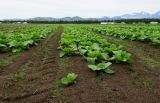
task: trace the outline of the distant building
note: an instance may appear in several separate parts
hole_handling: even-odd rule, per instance
[[[21,24],[21,22],[17,22],[17,24]]]
[[[107,22],[102,22],[99,24],[107,24]]]
[[[158,24],[158,22],[150,22],[150,24]]]
[[[127,24],[125,22],[121,22],[121,24]]]
[[[105,24],[115,24],[115,22],[101,22],[100,24],[104,25]]]
[[[23,22],[23,24],[28,24],[28,22]]]

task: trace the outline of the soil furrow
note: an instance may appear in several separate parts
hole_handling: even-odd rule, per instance
[[[52,93],[53,83],[57,77],[58,67],[59,52],[57,49],[59,46],[59,42],[61,33],[63,32],[63,28],[62,27],[58,27],[55,33],[50,34],[50,36],[44,40],[44,42],[32,51],[31,50],[31,54],[34,53],[35,55],[33,59],[32,56],[26,62],[27,65],[24,66],[19,69],[23,69],[25,74],[26,74],[26,78],[23,80],[13,81],[15,80],[9,80],[6,78],[1,82],[3,82],[1,85],[2,89],[0,93],[2,98],[4,98],[0,100],[2,103],[38,103],[44,101],[45,101],[50,97]],[[44,61],[42,60],[48,60],[47,57],[52,57],[49,61],[48,65],[43,65]],[[30,55],[28,54],[24,55],[30,57]],[[3,85],[5,82],[6,87]],[[6,96],[7,98],[7,99],[5,98]]]

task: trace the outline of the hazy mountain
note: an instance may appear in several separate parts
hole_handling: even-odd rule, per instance
[[[65,21],[74,21],[83,20],[83,18],[76,16],[74,17],[68,17],[60,18],[46,17],[39,17],[31,18],[28,20],[37,21],[60,21],[58,20]]]
[[[36,18],[31,18],[28,20],[37,21],[55,21],[56,19],[57,18],[47,17],[34,17]]]
[[[72,19],[75,21],[82,20],[84,19],[78,16],[74,16],[76,17],[72,17]]]
[[[126,14],[119,16],[122,18],[151,18],[152,16],[152,15],[146,12],[142,11],[143,12],[137,12],[130,14]]]
[[[112,20],[125,19],[131,19],[146,18],[160,18],[160,11],[157,12],[153,14],[151,14],[147,12],[142,11],[140,12],[135,12],[130,14],[126,14],[118,16],[110,17],[105,16],[98,18],[83,18],[78,16],[72,17],[57,18],[33,18],[29,20],[41,20],[39,21],[43,20],[41,21],[45,20],[44,21],[48,19],[48,21],[53,21],[51,20],[56,21],[57,20],[68,21],[72,21],[87,20],[99,20],[97,21],[109,20],[114,19]]]
[[[112,19],[110,17],[104,16],[100,18],[96,18],[101,21],[106,20]]]
[[[130,14],[126,14],[118,16],[110,17],[105,16],[98,18],[83,18],[78,16],[72,17],[55,18],[51,17],[37,17],[28,19],[26,20],[39,21],[60,21],[58,20],[65,21],[74,21],[87,20],[91,20],[95,21],[96,20],[101,21],[105,20],[109,20],[113,19],[111,20],[126,19],[131,19],[146,18],[159,18],[160,20],[160,11],[156,12],[157,13],[152,14],[142,11],[140,12],[135,12]],[[14,21],[18,20],[21,21],[24,19],[4,19],[10,21]]]
[[[28,19],[15,18],[13,19],[3,19],[3,21],[23,21]]]
[[[104,20],[109,20],[110,18],[105,16],[100,18],[84,18],[77,16],[73,17],[69,17],[59,18],[45,17],[41,17],[31,18],[28,20],[37,21],[59,21],[57,20],[66,21],[74,21],[87,20],[94,20],[92,21],[97,20],[101,21]]]
[[[160,11],[157,12],[153,14],[152,15],[153,18],[160,18]]]
[[[115,20],[124,19],[120,16],[115,16],[111,18],[111,19]]]
[[[156,12],[157,13],[152,14],[142,11],[141,12],[137,12],[129,14],[125,14],[120,16],[122,18],[128,19],[133,18],[160,18],[160,11]]]

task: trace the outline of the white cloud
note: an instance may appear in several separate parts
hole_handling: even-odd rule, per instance
[[[25,18],[41,16],[50,17],[56,17],[73,16],[92,17],[108,16],[112,16],[119,15],[132,12],[142,11],[146,11],[152,13],[156,12],[156,11],[160,10],[160,5],[159,7],[160,1],[160,0],[0,0],[0,19],[9,18]]]

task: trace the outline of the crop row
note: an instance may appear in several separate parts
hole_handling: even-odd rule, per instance
[[[126,52],[126,51],[121,50],[121,46],[118,46],[114,44],[112,44],[108,42],[104,39],[97,35],[93,32],[85,30],[80,27],[69,26],[65,26],[65,28],[64,32],[61,37],[59,50],[61,48],[60,57],[75,55],[81,55],[88,63],[88,68],[89,68],[94,71],[100,72],[104,72],[109,74],[113,74],[114,72],[110,67],[110,66],[112,63],[113,62],[119,63],[128,62],[128,61],[130,58],[131,54]]]
[[[104,26],[100,25],[92,25],[92,28],[90,27],[87,28],[91,28],[93,31],[101,33],[107,35],[117,37],[123,39],[137,40],[140,41],[150,42],[155,45],[160,45],[160,26],[158,25],[152,26],[154,25],[106,25]]]
[[[48,33],[54,30],[55,26],[53,25],[26,25],[25,28],[23,28],[23,30],[15,29],[7,31],[1,31],[0,34],[0,52],[11,51],[15,53],[15,52],[19,52],[24,50],[28,48],[29,48],[29,46],[33,45],[37,45],[40,40],[46,37]],[[22,28],[20,25],[19,27],[20,29]]]

